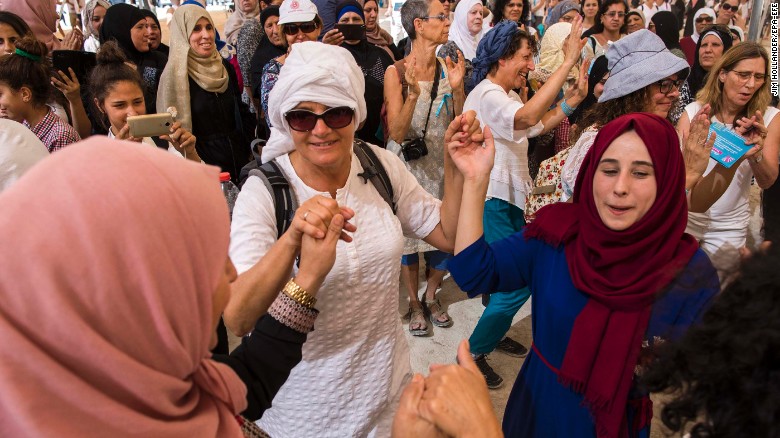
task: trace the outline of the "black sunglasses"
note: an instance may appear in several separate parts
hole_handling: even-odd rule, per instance
[[[317,29],[317,24],[313,21],[308,22],[300,23],[290,23],[283,25],[283,31],[286,35],[290,35],[290,36],[298,34],[299,30],[305,33],[310,33]]]
[[[727,3],[725,3],[721,5],[721,9],[728,11],[732,10],[736,11],[739,7],[737,4],[737,6],[731,5]]]
[[[715,20],[711,17],[698,17],[700,18],[696,18],[695,22],[698,23],[702,23],[704,22],[711,23]]]
[[[301,132],[307,132],[314,129],[319,119],[322,119],[327,126],[332,129],[337,129],[344,128],[352,122],[354,114],[354,110],[348,107],[335,107],[327,110],[320,114],[315,113],[311,111],[302,109],[295,109],[287,112],[284,116],[291,129]]]

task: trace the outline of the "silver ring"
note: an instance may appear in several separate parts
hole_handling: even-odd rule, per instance
[[[310,211],[307,210],[307,212],[305,212],[303,216],[303,220],[306,220],[308,215]]]

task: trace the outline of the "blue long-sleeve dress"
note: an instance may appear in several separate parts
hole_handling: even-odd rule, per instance
[[[583,396],[559,384],[556,372],[561,366],[575,319],[587,302],[587,296],[573,286],[563,246],[555,248],[537,239],[526,240],[521,232],[489,245],[482,237],[453,258],[447,265],[457,284],[472,297],[480,294],[529,287],[533,295],[532,307],[533,347],[525,361],[508,399],[502,429],[507,437],[592,437],[596,435],[594,422],[587,408],[583,404]],[[699,319],[719,290],[717,274],[706,255],[699,249],[691,259],[687,266],[658,298],[653,307],[645,338],[647,344],[676,340],[694,323]],[[652,407],[646,395],[637,388],[636,383],[629,394],[626,425],[630,432],[628,436],[649,436],[649,417],[652,413]],[[644,363],[647,352],[644,348],[638,362]],[[648,425],[638,430],[641,419]]]

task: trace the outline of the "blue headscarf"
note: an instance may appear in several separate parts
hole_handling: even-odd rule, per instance
[[[504,20],[493,27],[480,41],[477,48],[476,57],[472,60],[473,70],[468,85],[467,93],[474,88],[486,77],[492,65],[504,56],[511,42],[513,37],[519,30],[517,23],[508,20]]]

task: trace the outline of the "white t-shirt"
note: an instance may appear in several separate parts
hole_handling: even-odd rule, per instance
[[[652,16],[661,9],[654,4],[650,8],[644,3],[640,5],[636,8],[643,13],[645,20],[645,28],[648,28],[651,21]]]
[[[385,168],[392,183],[397,210],[395,215],[370,182],[366,183],[357,175],[364,170],[353,152],[349,179],[345,186],[336,191],[336,201],[356,211],[352,222],[357,228],[351,243],[337,242],[335,263],[317,295],[318,319],[303,348],[303,359],[291,372],[289,377],[258,424],[272,437],[307,437],[390,436],[392,421],[403,386],[411,376],[408,345],[397,313],[400,267],[404,235],[421,239],[430,234],[440,221],[440,201],[424,190],[398,157],[383,149],[371,146]],[[270,193],[259,178],[249,176],[238,197],[233,212],[231,232],[230,255],[239,273],[248,270],[266,254],[277,239],[274,205]],[[326,192],[320,192],[306,185],[297,175],[287,154],[275,159],[287,178],[300,206],[314,195],[331,196]]]
[[[464,111],[474,110],[482,126],[490,126],[495,140],[496,155],[487,193],[487,197],[501,199],[523,209],[532,184],[528,167],[528,138],[538,136],[544,128],[541,122],[525,130],[514,130],[514,117],[517,111],[524,106],[518,94],[513,91],[507,92],[500,86],[486,78],[471,91],[464,104]]]
[[[731,183],[721,197],[704,213],[689,212],[687,232],[691,234],[702,242],[702,246],[709,254],[713,254],[725,244],[729,244],[738,249],[744,247],[746,242],[748,224],[750,219],[749,204],[749,193],[753,172],[748,160],[744,160],[739,166]],[[763,115],[764,125],[768,127],[780,110],[769,106]],[[685,107],[688,117],[691,121],[702,106],[699,102],[695,101]],[[708,175],[718,163],[711,157],[704,175]],[[711,121],[718,121],[714,115]]]

